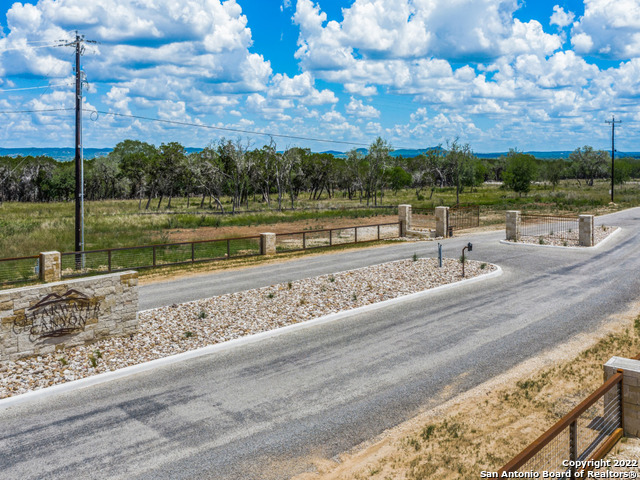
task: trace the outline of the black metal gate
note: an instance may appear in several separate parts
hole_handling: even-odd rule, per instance
[[[450,231],[479,227],[480,209],[479,205],[475,205],[463,206],[457,205],[449,208],[449,221],[448,223]]]

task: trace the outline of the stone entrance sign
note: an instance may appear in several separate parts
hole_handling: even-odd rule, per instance
[[[128,335],[137,331],[138,292],[138,272],[130,271],[115,274],[51,283],[43,285],[0,291],[0,361],[17,359],[28,356],[53,352],[72,346],[89,344],[101,339],[116,336]]]

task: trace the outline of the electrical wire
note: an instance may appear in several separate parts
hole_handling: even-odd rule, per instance
[[[46,85],[39,86],[27,87],[8,89],[0,89],[0,92],[4,92],[23,91],[28,90],[43,89],[41,88],[47,89],[51,87],[64,86],[70,86],[74,84],[72,83],[62,83],[58,84]]]
[[[49,48],[53,48],[61,46],[57,44],[48,44],[50,45],[45,45],[37,46],[27,45],[20,47],[16,47],[8,48],[0,50],[0,54],[11,51],[16,51],[34,49]]]
[[[253,131],[228,127],[221,127],[180,121],[166,120],[152,117],[148,117],[139,115],[127,114],[97,110],[82,109],[89,113],[95,113],[120,117],[152,121],[160,123],[202,128],[252,135],[256,135],[291,139],[309,141],[356,146],[369,147],[369,144],[336,140],[332,140],[309,137]]]
[[[21,110],[8,110],[0,111],[0,114],[7,114],[30,113],[38,113],[49,112],[68,111],[75,110],[73,109],[75,108],[71,107],[69,108],[65,108],[43,109]]]

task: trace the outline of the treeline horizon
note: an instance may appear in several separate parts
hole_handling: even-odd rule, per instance
[[[158,210],[166,199],[166,207],[171,209],[171,200],[176,197],[187,197],[189,206],[192,201],[219,209],[235,211],[251,199],[260,201],[270,208],[294,208],[297,200],[303,195],[314,201],[325,195],[330,198],[339,197],[377,206],[386,192],[412,188],[418,201],[429,198],[437,188],[456,187],[457,200],[465,188],[475,188],[488,181],[504,182],[504,187],[520,194],[528,193],[532,181],[546,182],[553,189],[562,179],[575,179],[582,185],[591,186],[596,179],[611,178],[611,159],[608,152],[587,146],[578,148],[566,159],[537,159],[533,155],[515,151],[496,158],[478,158],[468,145],[453,141],[444,148],[438,147],[414,157],[391,156],[392,146],[380,137],[372,143],[366,154],[360,148],[346,152],[346,157],[337,157],[330,153],[316,153],[297,147],[279,151],[273,141],[260,148],[249,149],[248,142],[223,138],[198,152],[188,154],[183,144],[172,142],[156,146],[136,140],[123,140],[108,155],[84,161],[85,200],[138,199],[140,209],[149,209],[155,199]],[[46,156],[0,157],[0,201],[37,202],[70,201],[75,196],[75,165],[73,161],[62,162]],[[640,176],[640,158],[616,158],[614,183],[619,184]],[[227,197],[231,199],[228,208],[221,199]]]

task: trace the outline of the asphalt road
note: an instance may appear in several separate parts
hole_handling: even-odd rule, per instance
[[[473,387],[580,332],[593,331],[608,315],[625,310],[640,292],[640,208],[611,215],[599,221],[624,228],[607,245],[596,250],[566,250],[498,244],[503,232],[443,241],[445,253],[456,258],[467,240],[475,244],[470,257],[499,264],[505,270],[502,276],[321,325],[115,381],[0,411],[0,477],[5,479],[77,478],[168,479],[285,479],[310,468],[311,457],[332,457],[429,408]],[[142,309],[411,256],[415,251],[420,255],[435,255],[436,243],[397,244],[393,246],[307,258],[278,264],[142,287]]]

